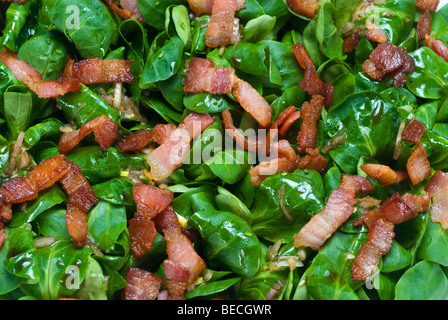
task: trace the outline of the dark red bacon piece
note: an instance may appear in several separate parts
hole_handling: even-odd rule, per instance
[[[152,140],[152,131],[148,129],[140,129],[135,131],[118,142],[118,145],[121,151],[128,152],[138,152],[145,148]]]
[[[343,46],[343,54],[345,55],[355,50],[358,45],[362,35],[362,33],[361,29],[358,29],[355,31],[349,36],[344,39]]]
[[[415,185],[421,182],[427,178],[431,176],[431,170],[429,161],[427,157],[426,149],[424,148],[422,144],[418,144],[413,151],[407,161],[406,168],[411,182]]]
[[[306,148],[305,151],[306,155],[300,159],[298,161],[298,166],[302,169],[316,170],[317,171],[321,173],[323,173],[325,170],[327,166],[327,161],[324,156],[322,156],[317,148]]]
[[[439,222],[444,229],[448,229],[448,174],[441,171],[437,170],[433,175],[428,183],[425,188],[425,190],[432,200],[432,205],[430,210],[431,214],[431,222]]]
[[[304,153],[308,149],[312,149],[316,147],[317,138],[318,132],[318,120],[320,119],[323,106],[325,100],[323,96],[318,95],[314,95],[310,101],[311,102],[304,102],[300,110],[300,115],[302,119],[302,123],[297,137],[297,151],[300,153]]]
[[[120,0],[120,4],[121,8],[118,6],[115,0],[106,0],[107,5],[111,8],[111,10],[115,13],[121,18],[125,20],[129,19],[133,19],[138,20],[141,24],[146,25],[146,23],[142,16],[138,6],[137,0]]]
[[[424,125],[414,118],[410,121],[410,122],[405,128],[401,135],[401,140],[409,142],[413,144],[419,144],[422,136],[426,129],[425,125]]]
[[[414,59],[402,49],[388,42],[383,42],[376,47],[374,51],[370,54],[369,59],[364,62],[361,69],[374,80],[381,81],[386,74],[390,74],[393,80],[394,87],[402,87],[407,78],[406,74],[413,71],[415,64]]]
[[[429,48],[439,55],[439,56],[447,62],[448,62],[448,49],[444,43],[440,40],[434,38],[427,34],[425,37],[425,46]]]
[[[128,221],[128,228],[131,239],[131,249],[135,258],[141,258],[147,254],[151,249],[154,241],[157,235],[157,230],[156,230],[154,221],[146,217],[136,216]]]
[[[59,152],[63,154],[67,154],[75,147],[89,134],[93,132],[95,139],[99,144],[102,150],[105,151],[118,139],[119,125],[111,119],[105,115],[101,115],[85,124],[79,129],[73,131],[65,132],[60,136],[59,147]]]
[[[381,185],[387,186],[398,183],[408,178],[408,175],[406,171],[396,171],[388,166],[379,164],[365,164],[360,167],[368,176],[378,181]]]
[[[334,87],[330,83],[322,81],[316,71],[313,61],[307,52],[303,44],[293,44],[293,53],[301,68],[305,70],[304,78],[298,84],[301,89],[306,92],[312,96],[317,95],[323,96],[325,99],[324,104],[326,108],[330,108],[333,97],[334,91]]]
[[[318,1],[316,0],[287,0],[287,4],[291,10],[300,15],[302,15],[310,19],[314,18],[316,14],[316,12],[319,8]]]
[[[93,58],[91,59],[87,59],[76,62],[73,66],[73,76],[77,81],[86,85],[101,83],[133,83],[134,78],[131,72],[131,65],[135,60],[107,59],[103,59]]]
[[[209,126],[215,122],[214,118],[207,114],[198,113],[192,112],[186,117],[172,133],[169,140],[165,140],[160,146],[148,153],[145,157],[151,169],[147,176],[152,180],[162,180],[170,176],[173,171],[181,166],[183,160],[190,148],[190,143],[192,139],[196,137]]]
[[[381,43],[387,42],[389,40],[388,37],[387,33],[368,19],[366,21],[366,25],[367,29],[364,32],[364,37],[371,41]]]
[[[379,218],[370,227],[368,235],[368,239],[362,246],[355,260],[351,269],[351,277],[353,281],[361,280],[362,281],[366,281],[373,275],[376,270],[382,256],[389,252],[393,242],[393,238],[395,237],[394,228],[394,224],[383,218]]]
[[[127,286],[123,289],[122,296],[123,300],[156,300],[158,296],[161,287],[163,283],[163,279],[155,274],[143,269],[131,266],[128,269],[126,273],[126,278]]]
[[[416,6],[422,10],[429,9],[430,12],[434,12],[436,11],[439,4],[439,0],[416,0]]]
[[[323,210],[311,218],[309,222],[305,224],[296,236],[294,240],[295,247],[307,246],[314,250],[319,250],[326,241],[354,212],[355,200],[356,195],[360,192],[368,192],[373,189],[368,180],[360,176],[352,176],[343,174],[338,188],[332,191]]]
[[[421,15],[417,23],[417,33],[419,40],[424,40],[426,36],[426,35],[430,35],[431,31],[431,27],[432,23],[429,8],[426,8],[423,15]]]
[[[152,219],[157,215],[165,210],[170,204],[173,199],[173,193],[166,189],[161,189],[157,187],[140,183],[136,183],[133,189],[133,198],[135,202],[137,211],[136,215],[147,218]]]

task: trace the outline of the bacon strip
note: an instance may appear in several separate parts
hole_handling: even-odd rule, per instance
[[[326,241],[353,213],[355,204],[355,197],[360,192],[368,192],[373,189],[368,180],[360,176],[352,176],[344,174],[341,177],[341,182],[338,188],[332,191],[323,210],[311,218],[309,222],[305,224],[296,236],[294,240],[294,246],[297,248],[304,246],[310,247],[313,250],[319,250]]]
[[[119,125],[111,119],[105,115],[101,115],[85,124],[79,129],[73,131],[65,132],[60,136],[59,145],[59,152],[63,154],[67,154],[75,147],[89,134],[93,132],[95,139],[99,144],[102,150],[102,151],[106,151],[118,138],[119,129]]]
[[[345,55],[355,50],[358,45],[362,35],[362,33],[361,29],[357,29],[356,31],[351,34],[351,35],[344,39],[343,46],[343,54]]]
[[[191,59],[186,74],[183,90],[184,92],[195,93],[208,92],[212,94],[230,94],[235,84],[236,78],[234,68],[214,67],[212,62],[206,59],[196,57]]]
[[[415,185],[421,182],[427,178],[431,176],[431,170],[429,161],[427,158],[427,154],[425,149],[422,144],[418,144],[411,154],[412,155],[408,158],[406,166],[409,177],[412,183]]]
[[[417,23],[417,33],[419,40],[421,40],[425,39],[426,35],[430,35],[431,31],[432,21],[431,22],[430,9],[426,8],[423,15],[421,15]]]
[[[439,0],[416,0],[416,6],[422,10],[429,9],[430,12],[434,12],[436,11],[439,4]]]
[[[93,190],[90,185],[85,179],[77,165],[69,160],[64,155],[60,154],[39,163],[37,166],[33,167],[25,177],[18,177],[12,178],[2,183],[0,190],[0,201],[1,215],[4,221],[11,219],[11,203],[22,203],[36,198],[41,190],[48,188],[58,181],[69,196],[67,205],[66,220],[68,231],[77,246],[83,246],[87,236],[87,221],[86,214],[98,201]]]
[[[156,300],[158,296],[161,287],[163,283],[163,279],[155,274],[140,268],[130,266],[126,273],[126,278],[127,286],[123,289],[122,296],[123,300]]]
[[[327,161],[324,156],[322,156],[317,148],[308,148],[305,150],[306,154],[305,156],[298,160],[298,166],[302,169],[306,169],[318,171],[318,172],[323,173],[325,170],[327,166]]]
[[[367,18],[366,23],[367,30],[364,31],[364,37],[365,37],[369,40],[374,42],[383,43],[389,41],[388,36],[385,31],[376,25],[368,19]]]
[[[381,185],[387,186],[398,183],[408,178],[408,175],[406,171],[396,171],[388,166],[379,164],[365,164],[360,167],[368,176],[378,181]]]
[[[369,230],[368,239],[362,246],[353,264],[351,271],[351,277],[353,281],[361,280],[366,281],[373,275],[380,261],[381,257],[386,254],[390,250],[395,233],[393,232],[394,228],[394,224],[381,217],[373,223]]]
[[[148,129],[140,129],[135,131],[118,142],[118,145],[121,151],[128,152],[138,152],[145,148],[152,140],[152,131]]]
[[[212,7],[210,19],[208,24],[205,36],[205,44],[209,47],[215,48],[216,47],[224,47],[227,45],[239,42],[240,36],[239,19],[235,17],[235,13],[239,8],[237,0],[212,0]]]
[[[439,55],[439,56],[447,62],[448,62],[448,49],[444,43],[440,40],[434,38],[427,34],[425,37],[425,46],[429,48]]]
[[[444,229],[448,229],[448,174],[441,171],[437,170],[431,178],[427,185],[426,184],[425,190],[432,200],[432,205],[430,210],[431,214],[431,222],[439,222]]]
[[[318,1],[316,0],[287,0],[287,4],[291,10],[300,15],[302,15],[310,19],[314,18],[316,14],[316,12],[319,8]]]
[[[190,148],[190,143],[192,139],[196,137],[209,126],[214,123],[215,119],[208,114],[204,114],[192,112],[186,117],[172,133],[169,140],[164,141],[161,145],[147,154],[145,158],[151,169],[148,175],[148,179],[160,181],[170,176],[173,171],[181,166],[183,160]]]
[[[156,216],[155,220],[158,231],[162,233],[166,242],[166,250],[169,258],[164,261],[164,269],[166,280],[166,285],[168,292],[167,299],[174,300],[184,299],[184,293],[187,286],[192,284],[206,266],[204,261],[197,253],[194,248],[192,243],[184,233],[183,235],[182,228],[172,207],[170,205],[166,210]]]
[[[191,10],[198,16],[205,15],[211,15],[212,12],[213,0],[188,0],[189,5]],[[236,11],[237,11],[246,7],[245,2],[245,0],[237,0],[237,7]]]
[[[150,251],[157,234],[155,223],[152,219],[165,210],[170,204],[173,199],[173,194],[168,190],[163,190],[157,187],[148,185],[141,183],[137,183],[133,189],[133,196],[136,206],[136,212],[133,218],[129,220],[129,225],[128,227],[131,238],[131,249],[135,257],[140,258]]]
[[[107,5],[111,8],[111,10],[115,13],[121,18],[125,20],[129,19],[133,19],[138,20],[141,24],[146,25],[146,23],[139,9],[138,5],[137,0],[120,0],[121,9],[116,3],[115,0],[106,0]]]
[[[422,136],[426,129],[425,125],[424,125],[414,118],[411,121],[405,128],[401,135],[401,140],[409,142],[413,144],[419,144]]]
[[[103,59],[93,58],[91,59],[87,59],[76,62],[73,66],[73,77],[77,81],[86,85],[101,83],[133,83],[134,78],[131,72],[131,65],[135,60],[107,59]]]
[[[300,110],[301,114],[302,122],[299,132],[297,136],[297,151],[300,153],[304,153],[307,149],[311,148],[312,149],[316,147],[317,138],[318,132],[318,120],[320,119],[323,106],[324,102],[324,97],[319,95],[313,95],[310,102],[304,102]]]
[[[386,74],[390,74],[393,80],[394,87],[402,87],[407,78],[406,74],[414,70],[415,63],[414,59],[402,49],[388,42],[383,42],[376,47],[374,51],[370,54],[369,59],[364,62],[362,66],[362,70],[373,79],[380,82]]]
[[[303,44],[297,43],[299,44],[294,44],[292,49],[296,59],[301,67],[301,68],[305,70],[304,78],[298,84],[301,89],[306,92],[312,96],[317,95],[323,96],[325,100],[324,104],[326,108],[330,108],[333,97],[334,91],[334,87],[330,83],[322,81],[316,71],[313,61],[307,52]]]

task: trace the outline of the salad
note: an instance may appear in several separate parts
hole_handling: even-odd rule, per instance
[[[443,300],[448,298],[448,99],[448,5],[434,0],[69,0],[2,0],[0,7],[0,295],[3,300],[396,300]]]

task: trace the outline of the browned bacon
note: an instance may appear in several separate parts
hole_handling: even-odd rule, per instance
[[[425,37],[425,46],[429,48],[439,55],[441,58],[448,62],[448,49],[444,43],[440,40],[434,38],[427,34]]]
[[[316,71],[313,61],[307,52],[303,44],[298,43],[293,45],[293,53],[301,68],[305,70],[304,78],[298,84],[301,89],[311,95],[319,95],[325,97],[324,105],[326,108],[330,108],[333,97],[334,91],[334,87],[330,83],[322,81]]]
[[[398,224],[413,218],[417,216],[418,212],[413,210],[400,196],[399,193],[396,193],[390,197],[384,202],[381,204],[380,209],[382,217],[394,224]]]
[[[358,29],[355,31],[349,36],[344,39],[343,46],[343,54],[345,55],[355,50],[358,45],[362,35],[362,33],[361,29]]]
[[[317,148],[306,148],[305,151],[306,155],[298,160],[298,166],[302,169],[316,170],[317,171],[321,173],[323,173],[325,170],[327,166],[327,161],[324,156],[322,156]]]
[[[133,196],[136,206],[136,212],[133,218],[129,220],[129,225],[128,227],[131,238],[131,249],[135,257],[140,258],[150,251],[157,234],[155,223],[152,219],[165,210],[170,204],[173,199],[173,194],[168,190],[164,190],[157,187],[148,185],[141,183],[137,183],[133,189]]]
[[[210,15],[212,12],[213,0],[188,0],[189,5],[191,10],[198,16],[205,15]],[[237,7],[236,11],[237,11],[246,7],[245,2],[245,0],[237,0]]]
[[[426,8],[423,15],[421,15],[417,23],[417,33],[419,40],[424,40],[426,36],[426,35],[430,35],[431,31],[431,27],[432,23],[429,8]]]
[[[67,154],[75,147],[89,134],[93,132],[95,139],[99,144],[102,150],[105,151],[118,139],[119,125],[111,119],[105,115],[102,115],[84,124],[81,128],[77,130],[65,132],[60,136],[59,147],[59,152],[63,154]]]
[[[416,6],[422,10],[429,9],[430,12],[435,12],[439,4],[439,0],[416,0]]]
[[[316,0],[287,0],[287,3],[290,9],[296,13],[304,16],[311,19],[316,15],[316,12],[319,8],[318,1]]]
[[[152,140],[152,131],[148,129],[140,129],[135,131],[118,142],[118,145],[121,151],[128,152],[138,152],[145,148]]]
[[[338,188],[332,191],[323,210],[311,218],[309,222],[305,224],[296,236],[294,240],[295,247],[307,246],[314,250],[318,250],[326,241],[353,213],[355,204],[355,197],[360,192],[368,192],[372,190],[372,187],[365,177],[357,176],[352,176],[344,174],[341,177],[341,182]]]
[[[233,91],[233,95],[238,101],[241,105],[243,109],[253,116],[262,127],[266,128],[270,126],[272,119],[272,108],[268,102],[247,82],[243,80],[238,79],[235,84]]]
[[[213,0],[211,14],[205,36],[205,44],[209,47],[215,48],[216,47],[224,47],[227,45],[236,43],[240,40],[239,19],[235,18],[235,14],[239,9],[238,0]]]
[[[14,75],[17,79],[25,84],[41,98],[51,98],[66,94],[66,93],[79,90],[82,88],[78,80],[65,76],[73,65],[73,60],[68,59],[64,75],[57,80],[50,80],[46,81],[42,79],[42,75],[33,67],[23,60],[20,60],[15,53],[4,47],[0,54],[0,59]]]
[[[126,273],[126,278],[127,286],[123,289],[122,296],[124,300],[153,300],[157,299],[160,289],[163,283],[163,279],[155,274],[143,269],[131,266],[128,269]]]
[[[208,92],[212,94],[227,94],[231,93],[236,80],[234,68],[214,67],[212,62],[206,59],[196,57],[191,59],[186,74],[183,90],[184,92],[195,93]]]
[[[129,19],[133,19],[138,20],[141,24],[146,25],[146,23],[142,16],[138,6],[137,0],[120,0],[120,4],[121,8],[117,5],[115,0],[106,0],[107,5],[111,8],[111,10],[115,13],[121,18],[125,20]]]
[[[304,102],[300,110],[300,115],[302,119],[302,123],[299,131],[297,137],[297,151],[300,153],[304,153],[307,149],[311,148],[312,149],[316,147],[317,138],[318,132],[318,120],[320,119],[323,106],[324,102],[324,97],[319,95],[314,95],[310,101],[311,102]]]
[[[402,49],[388,42],[383,42],[376,47],[374,51],[370,54],[369,59],[364,62],[361,69],[372,78],[377,81],[381,81],[386,74],[390,74],[393,80],[394,87],[402,87],[407,78],[406,74],[413,71],[415,64],[414,59]]]
[[[422,144],[418,144],[413,151],[407,161],[406,168],[411,182],[415,185],[421,182],[427,178],[431,176],[431,170],[429,161],[427,157],[426,149],[424,148]]]
[[[401,140],[409,142],[413,144],[419,144],[422,136],[426,129],[425,125],[424,125],[414,118],[410,121],[410,122],[405,128],[401,135]]]
[[[278,135],[279,139],[283,139],[286,135],[287,133],[290,129],[301,116],[301,115],[300,111],[296,111],[296,110],[295,106],[290,106],[292,107],[289,107],[278,116],[274,124],[275,124],[276,128],[278,128]]]
[[[393,238],[395,237],[394,228],[394,224],[383,218],[379,218],[370,227],[368,235],[368,239],[362,246],[353,264],[351,271],[351,277],[353,281],[359,280],[366,281],[373,275],[376,270],[382,256],[389,252],[392,245]]]
[[[408,178],[408,175],[406,171],[396,171],[388,166],[379,164],[365,164],[360,167],[368,176],[378,181],[381,185],[387,186],[398,183]]]
[[[91,59],[87,59],[76,62],[73,66],[73,78],[86,85],[101,83],[133,83],[134,78],[131,72],[131,65],[135,60],[107,59],[103,59],[93,58]]]
[[[209,126],[215,122],[214,118],[207,114],[198,113],[192,112],[186,117],[172,133],[169,140],[165,140],[161,145],[147,154],[145,158],[151,169],[147,177],[153,180],[162,180],[170,176],[173,171],[182,165],[183,160],[190,148],[190,143],[192,139],[196,137]]]
[[[444,229],[448,229],[448,174],[441,171],[437,170],[431,178],[427,185],[426,184],[425,190],[432,200],[432,205],[430,210],[431,214],[431,218],[432,222],[439,222]]]
[[[374,42],[383,43],[389,40],[388,37],[387,33],[368,19],[366,21],[366,25],[367,29],[364,32],[364,37],[365,37],[369,40]]]

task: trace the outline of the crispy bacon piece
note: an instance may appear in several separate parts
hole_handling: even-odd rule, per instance
[[[370,210],[366,211],[357,219],[353,220],[353,225],[356,227],[360,226],[364,224],[369,228],[372,226],[375,221],[382,217],[382,214],[379,208],[377,208]]]
[[[242,106],[244,110],[251,114],[255,119],[262,127],[267,128],[271,124],[272,118],[272,108],[268,102],[248,83],[244,80],[238,79],[235,84],[233,91],[234,96]]]
[[[187,286],[194,282],[205,267],[205,262],[197,253],[194,248],[192,243],[182,231],[182,228],[172,207],[170,206],[154,219],[158,231],[162,233],[166,242],[166,250],[168,257],[164,262],[164,268],[165,276],[167,280],[166,284],[168,292],[167,298],[175,300],[184,299],[184,292]]]
[[[334,91],[334,87],[330,83],[322,81],[316,71],[313,61],[307,52],[303,44],[298,43],[293,45],[293,53],[301,68],[305,70],[304,78],[298,84],[301,89],[306,92],[312,96],[317,95],[322,95],[325,99],[324,104],[326,108],[330,108],[333,97]]]
[[[190,143],[192,139],[196,137],[209,126],[215,122],[214,118],[207,114],[204,114],[192,112],[186,117],[172,133],[169,140],[165,140],[161,145],[147,154],[145,158],[151,169],[148,175],[148,178],[154,180],[162,180],[170,176],[173,171],[182,165],[183,160],[190,148]]]
[[[117,5],[115,0],[106,0],[107,5],[111,8],[111,10],[115,13],[121,18],[125,20],[129,19],[133,19],[138,20],[141,24],[146,25],[146,23],[142,16],[138,6],[137,0],[120,0],[121,9],[118,5]]]
[[[205,44],[209,47],[215,48],[216,47],[224,47],[227,45],[236,43],[240,40],[239,19],[235,17],[235,13],[239,8],[237,0],[213,0],[211,14],[205,36]]]
[[[425,212],[429,210],[430,208],[431,197],[427,194],[415,195],[409,193],[405,193],[401,198],[413,211],[418,212]]]
[[[316,12],[319,8],[318,1],[316,0],[287,0],[287,3],[291,10],[300,15],[302,15],[306,17],[311,19],[315,17],[316,13]]]
[[[152,219],[160,213],[164,211],[170,204],[173,199],[173,193],[166,189],[161,189],[157,187],[140,183],[136,183],[133,189],[133,198],[135,202],[137,211],[136,215],[140,217],[144,217]]]
[[[319,95],[314,95],[310,102],[304,102],[300,110],[301,114],[302,122],[297,138],[297,151],[300,153],[304,153],[307,149],[311,148],[312,149],[316,147],[317,138],[318,130],[317,123],[320,118],[324,102],[324,97]]]
[[[425,37],[425,46],[429,48],[439,55],[441,58],[448,62],[448,49],[444,43],[440,40],[434,38],[427,34]]]
[[[5,229],[4,230],[4,225],[3,221],[0,221],[0,248],[2,248],[3,244],[6,239],[7,235]]]
[[[430,35],[431,31],[432,21],[431,22],[430,9],[426,8],[423,15],[421,15],[417,23],[417,33],[419,40],[424,40],[426,36],[426,35]]]
[[[294,246],[297,248],[303,246],[309,247],[313,250],[318,250],[335,231],[353,214],[356,195],[360,192],[368,192],[373,189],[368,180],[360,176],[352,176],[344,174],[341,177],[341,182],[338,188],[332,191],[323,210],[311,218],[309,222],[305,224],[296,236],[294,240]]]
[[[213,0],[188,0],[189,5],[191,10],[198,16],[205,15],[210,15],[212,12]],[[245,0],[237,0],[237,7],[236,11],[237,11],[246,7],[245,2]]]
[[[69,92],[81,90],[81,86],[78,80],[66,75],[70,73],[73,66],[73,60],[68,59],[64,74],[57,80],[50,80],[46,81],[42,79],[42,75],[33,67],[25,61],[18,58],[16,54],[5,47],[4,46],[0,54],[0,59],[14,75],[17,79],[25,84],[41,98],[51,98],[63,95]]]
[[[427,178],[431,176],[431,170],[429,161],[427,158],[427,154],[425,149],[422,144],[418,144],[413,151],[407,161],[406,168],[411,182],[415,185],[421,182]]]
[[[394,228],[394,224],[381,217],[373,223],[369,230],[368,239],[362,246],[355,260],[351,269],[351,277],[353,281],[361,280],[366,281],[373,275],[376,270],[382,256],[389,252],[393,242],[393,238],[395,237]]]
[[[408,175],[406,171],[396,171],[388,166],[379,164],[365,164],[360,167],[368,176],[378,181],[381,185],[387,186],[398,183],[408,178]]]
[[[131,72],[131,65],[135,60],[109,59],[103,59],[93,58],[91,59],[87,59],[76,62],[73,66],[73,78],[86,85],[101,83],[133,83],[134,78]]]
[[[317,148],[308,148],[304,151],[307,153],[305,156],[298,160],[298,166],[302,169],[316,170],[317,171],[321,173],[323,173],[325,170],[327,166],[327,161],[324,156],[322,156]]]
[[[67,154],[75,147],[89,134],[93,132],[95,139],[99,144],[102,150],[105,151],[118,139],[119,125],[111,119],[105,115],[101,115],[85,124],[79,129],[73,131],[65,132],[60,136],[59,147],[59,152],[63,154]]]
[[[137,183],[133,189],[133,196],[136,206],[136,212],[133,218],[129,220],[129,225],[128,227],[131,238],[131,249],[135,257],[140,258],[150,251],[157,234],[155,223],[152,219],[165,210],[170,204],[173,199],[173,193],[168,190],[164,190],[157,187],[148,185],[141,183]]]
[[[358,45],[362,35],[362,33],[361,29],[356,29],[358,30],[354,31],[351,35],[344,39],[343,46],[343,54],[345,55],[355,50]]]
[[[300,111],[295,111],[295,107],[293,107],[294,109],[294,111],[290,114],[288,116],[284,121],[278,128],[278,135],[279,139],[283,139],[286,135],[287,133],[290,129],[296,122],[301,116],[301,115]]]
[[[422,10],[429,9],[430,12],[434,12],[436,11],[439,4],[439,0],[416,0],[416,6]]]
[[[79,167],[74,163],[70,161],[62,154],[58,154],[40,163],[29,171],[26,177],[16,177],[3,182],[0,191],[0,201],[1,213],[3,220],[9,220],[11,217],[11,203],[22,203],[38,197],[38,192],[51,186],[58,181],[69,196],[67,205],[66,220],[68,231],[77,246],[83,246],[87,236],[87,221],[86,214],[98,201],[92,188],[82,174]]]
[[[176,128],[177,128],[176,125],[172,124],[156,124],[152,130],[151,132],[152,140],[153,141],[161,145],[162,144],[166,141],[168,141]]]
[[[432,205],[430,210],[431,214],[431,222],[439,222],[444,229],[448,229],[448,174],[441,171],[437,170],[431,178],[427,185],[426,184],[425,190],[432,200]]]
[[[366,21],[366,25],[367,29],[364,32],[364,37],[365,37],[369,40],[374,42],[383,43],[389,40],[388,37],[387,33],[368,19]]]
[[[278,157],[270,160],[262,162],[256,166],[249,170],[251,177],[251,181],[253,185],[258,185],[268,177],[273,175],[279,172],[293,172],[297,168],[298,158],[296,153],[290,145],[288,141],[283,139],[281,140],[272,147],[278,150],[276,150]]]
[[[236,81],[235,71],[233,68],[215,67],[212,62],[206,59],[196,57],[191,59],[186,74],[183,90],[184,92],[195,93],[208,92],[212,94],[227,94],[231,93]]]
[[[361,69],[372,78],[377,81],[381,81],[386,74],[390,74],[393,80],[394,87],[402,87],[407,78],[406,74],[414,70],[415,63],[414,59],[406,52],[402,49],[388,42],[383,42],[376,47],[374,51],[370,54],[369,59],[364,62]]]
[[[163,279],[155,274],[140,268],[130,266],[126,273],[126,278],[127,286],[123,289],[122,296],[124,300],[153,300],[157,299],[160,289],[163,283]]]
[[[409,142],[413,144],[418,144],[421,142],[420,140],[422,136],[426,129],[425,125],[424,125],[414,118],[413,117],[411,121],[410,122],[405,128],[401,135],[401,140]]]
[[[118,145],[121,151],[128,152],[138,152],[145,148],[152,140],[152,131],[148,129],[140,129],[135,131],[118,142]]]
[[[410,207],[407,204],[400,196],[398,192],[397,192],[386,200],[386,201],[381,204],[380,209],[382,217],[394,224],[398,224],[413,218],[419,214]]]

